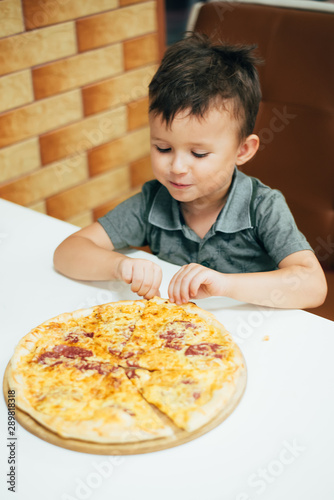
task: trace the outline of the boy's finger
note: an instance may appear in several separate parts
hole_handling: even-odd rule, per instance
[[[168,289],[168,296],[170,301],[172,302],[176,302],[177,298],[177,297],[176,278],[180,271],[178,271],[172,278],[169,284]]]
[[[133,271],[133,263],[130,264],[132,265],[124,265],[123,270],[122,268],[121,278],[124,282],[128,284],[132,283],[134,269]]]
[[[191,298],[195,298],[197,296],[200,286],[205,283],[206,279],[206,271],[202,270],[200,270],[193,278],[189,284],[189,295]]]
[[[148,292],[145,296],[145,298],[151,298],[155,296],[161,296],[160,293],[160,287],[162,279],[162,271],[160,267],[155,265],[154,270],[152,285],[149,291]]]
[[[138,267],[134,267],[133,272],[132,280],[131,289],[134,293],[138,293],[139,289],[140,290],[144,277],[144,271],[143,267],[136,266]]]
[[[160,294],[160,288],[162,280],[162,270],[159,265],[155,269],[154,279],[154,283],[155,291],[158,296],[162,296]]]
[[[152,273],[146,268],[143,269],[143,270],[141,282],[137,291],[137,292],[140,296],[144,296],[150,289],[152,284],[153,273]]]
[[[193,298],[197,293],[197,291],[201,283],[200,275],[202,274],[202,270],[199,268],[192,268],[184,275],[182,280],[180,284],[180,297],[182,302],[188,302],[190,298]]]
[[[168,292],[169,297],[172,302],[180,303],[180,287],[182,279],[182,275],[184,274],[185,270],[185,268],[181,268],[172,278],[169,285]]]
[[[159,297],[161,297],[160,290],[158,289],[153,289],[153,288],[146,294],[145,294],[144,298],[146,299],[150,299],[156,296]]]
[[[168,293],[171,301],[181,305],[182,301],[182,293],[181,288],[183,285],[183,295],[184,293],[184,289],[186,284],[185,277],[191,272],[191,268],[184,266],[174,275],[169,285]]]
[[[141,295],[148,299],[153,297],[157,295],[160,296],[160,292],[159,290],[162,279],[162,270],[158,265],[154,265],[154,266],[145,270],[145,275],[143,285],[139,291]]]

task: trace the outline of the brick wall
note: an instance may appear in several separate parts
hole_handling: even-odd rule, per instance
[[[161,33],[162,8],[159,0],[0,0],[0,197],[83,227],[138,190],[143,182],[152,178],[149,155],[149,133],[147,115],[147,86],[157,67],[163,48]]]

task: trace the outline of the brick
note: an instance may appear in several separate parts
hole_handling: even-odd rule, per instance
[[[107,78],[123,71],[123,56],[121,44],[116,44],[111,46],[91,51],[55,62],[32,70],[32,76],[36,100],[52,95],[68,90],[86,85],[93,82]]]
[[[29,69],[21,72],[16,73],[6,76],[0,77],[0,113],[32,102],[34,99],[31,77]]]
[[[82,117],[82,111],[80,91],[76,90],[54,97],[52,97],[0,115],[0,148],[43,133],[79,119]]]
[[[87,178],[87,160],[84,156],[78,158],[75,167],[64,162],[59,162],[45,168],[41,168],[36,171],[17,180],[0,186],[0,197],[21,205],[28,206],[44,199],[79,183]]]
[[[41,201],[40,201],[28,206],[28,208],[29,208],[40,213],[46,214],[46,204],[45,200]]]
[[[40,144],[42,164],[44,165],[62,158],[88,150],[122,135],[126,132],[126,107],[120,107],[113,110],[102,113],[73,124],[44,135],[40,137]]]
[[[88,153],[89,170],[91,176],[97,175],[103,172],[114,168],[124,163],[130,162],[149,154],[150,148],[150,136],[148,127],[126,135],[103,146],[94,149]]]
[[[156,66],[149,66],[143,68],[137,69],[127,72],[120,76],[86,87],[82,90],[84,110],[85,115],[87,116],[121,104],[125,104],[148,95],[148,86],[156,70]]]
[[[40,165],[40,159],[38,137],[33,138],[5,148],[0,149],[0,183],[23,175],[37,169]]]
[[[157,63],[159,59],[158,46],[158,35],[155,33],[147,35],[141,37],[130,40],[128,40],[123,43],[124,51],[124,64],[125,70],[129,70],[152,63]]]
[[[13,35],[24,31],[23,14],[22,16],[21,1],[19,0],[2,0],[0,3],[0,38],[7,36]]]
[[[73,217],[71,217],[66,221],[81,228],[86,227],[94,222],[93,218],[93,214],[92,211],[85,211]]]
[[[148,117],[149,101],[147,96],[145,98],[132,102],[127,105],[128,119],[128,130],[133,130],[146,125],[149,123]]]
[[[145,1],[147,0],[119,0],[119,5],[122,6],[127,6],[133,4],[140,3]]]
[[[68,23],[62,24],[29,32],[6,38],[0,40],[0,75],[2,75],[17,71],[72,55],[77,52],[77,47],[74,21]]]
[[[111,200],[97,207],[93,210],[93,217],[94,221],[97,221],[97,219],[103,216],[122,202],[141,191],[140,187],[136,188],[127,190],[126,192],[119,196],[117,196]]]
[[[93,209],[119,194],[128,190],[130,186],[129,171],[126,166],[122,166],[117,169],[108,172],[94,178],[79,186],[74,187],[64,192],[47,199],[47,211],[49,215],[66,220],[86,210]]]
[[[149,155],[145,157],[135,161],[130,164],[130,169],[131,187],[135,187],[143,185],[146,182],[150,180],[155,178],[153,174],[151,164],[151,159]]]
[[[35,0],[22,0],[26,26],[28,30],[79,18],[115,8],[118,6],[117,0],[51,0],[39,0],[38,2]]]
[[[120,41],[153,32],[157,30],[156,5],[156,1],[150,1],[108,12],[77,21],[78,46],[80,52],[103,46]]]

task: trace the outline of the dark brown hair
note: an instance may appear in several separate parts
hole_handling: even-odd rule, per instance
[[[196,33],[191,33],[184,39],[174,44],[167,49],[162,61],[149,86],[149,98],[150,102],[149,111],[157,115],[161,114],[163,120],[169,126],[178,112],[189,109],[189,113],[202,118],[212,105],[219,106],[231,102],[233,116],[240,122],[239,131],[240,139],[247,137],[253,130],[261,98],[261,92],[258,74],[255,65],[261,62],[253,53],[255,46],[233,46],[211,41],[207,36]]]

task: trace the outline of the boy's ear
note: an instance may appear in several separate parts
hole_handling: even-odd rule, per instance
[[[243,141],[239,147],[239,148],[236,161],[236,165],[241,165],[245,163],[251,159],[255,154],[257,151],[259,147],[260,142],[259,137],[255,134],[251,134]]]

